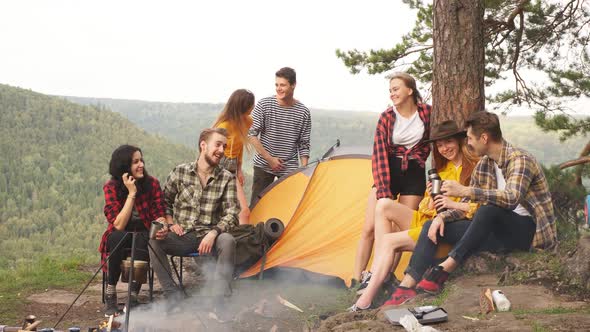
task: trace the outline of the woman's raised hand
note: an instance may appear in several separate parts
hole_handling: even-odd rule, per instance
[[[136,180],[131,176],[127,173],[125,173],[122,175],[122,179],[124,184],[127,188],[130,195],[135,195],[137,192],[137,188],[135,184]]]

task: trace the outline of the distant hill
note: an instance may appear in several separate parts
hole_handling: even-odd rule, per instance
[[[52,97],[26,90],[0,84],[0,254],[0,267],[5,268],[41,253],[76,255],[98,258],[97,248],[100,236],[106,227],[102,210],[104,203],[102,186],[108,178],[108,164],[112,151],[121,144],[128,143],[140,146],[144,153],[148,171],[163,181],[168,173],[177,163],[195,159],[195,153],[183,145],[171,143],[162,138],[148,133],[119,114],[92,106],[82,106],[57,97]]]
[[[211,125],[223,106],[222,104],[183,103],[149,102],[141,101],[93,98],[65,97],[70,100],[79,103],[89,105],[97,105],[121,114],[147,131],[161,135],[175,142],[183,144],[191,148],[197,147],[195,141],[200,130]],[[363,145],[372,146],[373,135],[379,114],[371,112],[333,111],[312,109],[312,160],[321,157],[326,150],[339,138],[343,145]],[[588,137],[579,137],[571,139],[563,143],[559,141],[557,132],[545,133],[535,125],[532,117],[504,116],[501,118],[504,135],[510,142],[531,152],[545,165],[553,165],[576,157],[587,142]],[[245,168],[246,173],[250,173],[251,169]]]

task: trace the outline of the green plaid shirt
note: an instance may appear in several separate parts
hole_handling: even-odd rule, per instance
[[[499,160],[495,161],[486,156],[480,159],[473,172],[470,185],[470,195],[461,201],[470,201],[493,205],[512,210],[520,204],[530,213],[536,224],[536,231],[532,243],[533,248],[552,248],[557,242],[557,233],[553,205],[547,181],[540,165],[533,156],[521,149],[514,147],[504,140]],[[458,210],[449,210],[439,214],[445,222],[464,218],[464,213]],[[498,190],[494,162],[498,165],[507,182],[504,190]]]
[[[176,166],[168,176],[167,180],[163,189],[166,208],[165,213],[172,216],[175,222],[179,224],[186,230],[194,228],[198,236],[203,236],[211,230],[213,226],[217,226],[224,231],[230,230],[238,224],[238,216],[240,208],[237,198],[236,180],[234,175],[219,166],[215,168],[212,176],[208,178],[206,185],[203,189],[199,179],[196,167],[196,162]]]

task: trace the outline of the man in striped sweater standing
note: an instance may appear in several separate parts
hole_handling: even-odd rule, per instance
[[[302,103],[294,98],[294,92],[296,85],[296,73],[292,68],[284,67],[275,73],[275,85],[276,95],[259,100],[252,113],[253,123],[249,131],[249,138],[256,151],[253,162],[254,168],[251,203],[251,207],[258,201],[260,193],[277,178],[289,173],[301,166],[307,166],[310,150],[311,118],[309,109]]]

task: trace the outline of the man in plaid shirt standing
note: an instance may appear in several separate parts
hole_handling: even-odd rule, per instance
[[[234,237],[227,232],[237,225],[240,209],[237,197],[236,178],[229,172],[218,165],[224,154],[224,150],[227,144],[227,131],[221,128],[204,129],[199,138],[199,158],[194,162],[179,165],[170,172],[164,187],[165,217],[168,227],[164,227],[150,243],[154,250],[150,251],[151,259],[155,272],[166,296],[174,295],[177,291],[170,277],[170,268],[166,254],[184,256],[197,252],[201,255],[217,255],[217,261],[212,292],[214,298],[220,305],[224,296],[232,295],[230,285],[233,276],[236,242]]]
[[[453,271],[472,254],[478,251],[493,251],[508,252],[518,250],[526,251],[532,248],[546,249],[555,246],[557,242],[557,235],[554,211],[548,185],[541,166],[531,154],[513,146],[502,138],[498,115],[484,111],[472,113],[466,122],[468,145],[481,158],[476,166],[471,178],[470,186],[464,186],[455,181],[445,181],[441,189],[445,196],[454,196],[463,197],[462,201],[482,203],[472,221],[466,220],[463,212],[452,209],[440,213],[431,221],[425,223],[404,278],[386,305],[400,305],[415,297],[418,291],[434,294],[439,293],[449,274]],[[438,266],[432,267],[438,242],[449,243],[455,245],[447,259]]]

